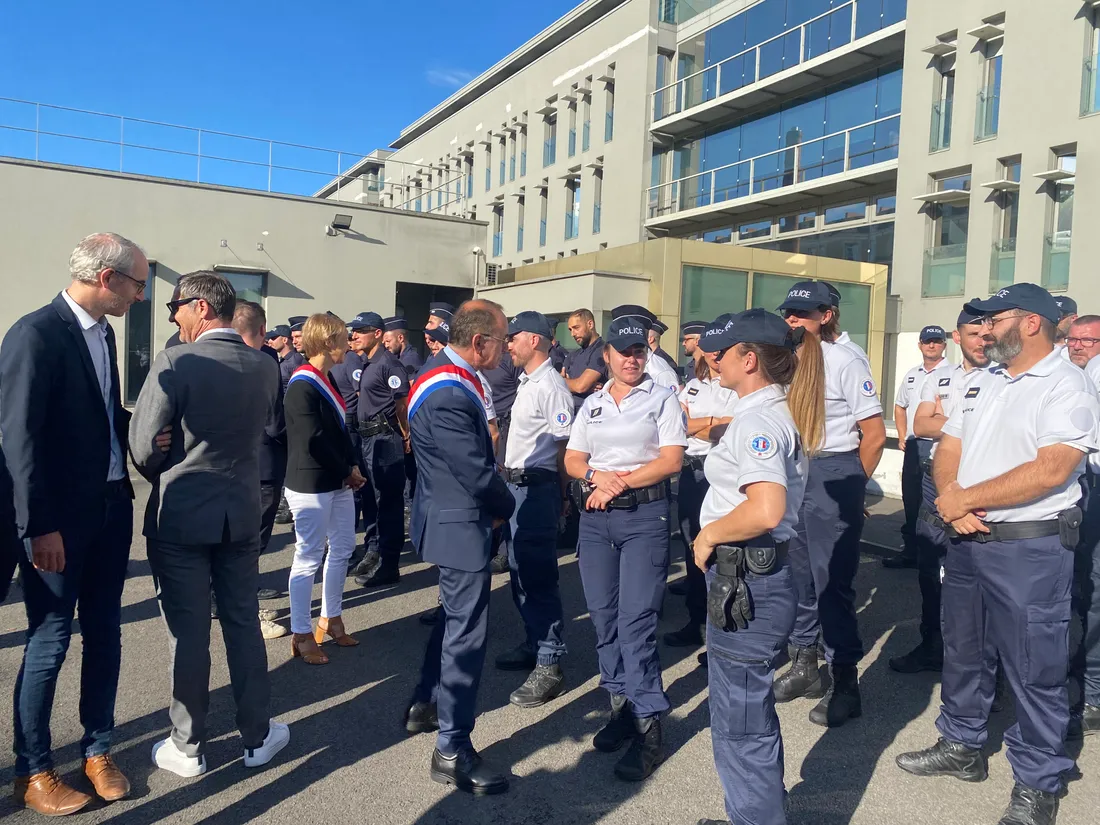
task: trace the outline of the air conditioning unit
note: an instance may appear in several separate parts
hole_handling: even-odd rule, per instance
[[[495,286],[497,282],[497,275],[499,268],[499,266],[495,264],[487,264],[486,269],[486,286]]]

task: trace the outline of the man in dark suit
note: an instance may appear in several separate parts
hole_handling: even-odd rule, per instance
[[[236,300],[234,290],[225,277],[212,272],[197,272],[181,277],[173,311],[185,346],[166,350],[156,358],[136,404],[130,427],[130,445],[135,467],[154,483],[144,521],[149,560],[169,636],[172,667],[171,736],[153,745],[153,763],[180,776],[191,777],[205,773],[206,717],[209,700],[210,585],[216,593],[246,767],[263,766],[290,741],[289,728],[269,717],[270,690],[266,654],[259,627],[257,593],[261,513],[259,452],[266,425],[275,417],[279,388],[278,368],[273,359],[247,346],[232,325]],[[172,446],[166,455],[154,447],[154,437],[167,426],[172,426]]]
[[[507,333],[507,320],[498,305],[484,300],[463,303],[451,324],[449,346],[428,360],[410,396],[409,413],[412,445],[421,468],[410,523],[410,538],[424,560],[438,565],[444,620],[437,623],[427,649],[420,684],[405,723],[413,731],[419,719],[429,729],[437,712],[439,731],[430,771],[432,779],[478,795],[506,792],[509,782],[483,763],[469,738],[474,727],[477,693],[485,657],[493,529],[511,517],[516,502],[497,471],[483,403],[484,392],[476,371],[493,368],[499,362]],[[436,713],[431,712],[435,692]]]
[[[120,633],[121,601],[132,535],[133,495],[126,464],[128,414],[121,405],[115,336],[106,316],[122,317],[143,294],[149,269],[146,257],[135,244],[115,234],[96,234],[82,240],[70,257],[71,285],[50,304],[18,320],[7,333],[0,349],[0,432],[13,486],[17,527],[27,549],[20,559],[28,628],[23,663],[15,683],[16,803],[49,815],[65,815],[83,809],[93,798],[63,783],[52,765],[50,725],[56,683],[71,637],[74,612],[79,605],[82,646],[80,711],[85,772],[105,802],[128,796],[130,783],[109,757],[121,653]],[[150,436],[151,448],[160,450],[166,437],[159,430]]]
[[[0,604],[7,598],[10,586],[23,546],[19,539],[15,519],[12,483],[2,451],[0,451]]]

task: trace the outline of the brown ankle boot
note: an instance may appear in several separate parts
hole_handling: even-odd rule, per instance
[[[52,769],[26,777],[16,777],[14,793],[16,803],[48,816],[63,816],[78,812],[92,802],[92,797],[69,786],[62,781],[56,770]]]

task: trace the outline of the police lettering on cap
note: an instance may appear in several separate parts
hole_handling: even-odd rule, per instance
[[[1078,307],[1076,301],[1070,297],[1065,295],[1053,297],[1055,302],[1059,308],[1063,317],[1070,315],[1076,315],[1078,312]]]
[[[293,316],[288,319],[288,326],[290,331],[301,331],[307,319],[307,316]]]
[[[379,314],[374,312],[360,312],[348,325],[349,329],[355,331],[367,329],[372,329],[381,330],[384,326],[383,320]]]
[[[1013,309],[1017,309],[1036,314],[1056,324],[1063,315],[1055,300],[1048,291],[1037,285],[1025,282],[1012,285],[1001,290],[985,301],[977,300],[968,302],[963,310],[983,316],[987,316]]]
[[[832,296],[827,285],[821,282],[805,281],[794,284],[790,289],[785,300],[777,309],[781,311],[788,310],[809,310],[834,306]]]
[[[438,343],[445,345],[449,344],[449,327],[445,324],[441,324],[440,326],[425,330],[425,335]]]
[[[680,326],[682,335],[702,335],[707,325],[707,323],[703,321],[688,321],[682,323]]]
[[[611,310],[612,321],[627,317],[633,317],[645,319],[647,324],[647,330],[653,326],[657,320],[656,316],[646,308],[639,305],[621,305]]]
[[[968,308],[974,303],[980,300],[976,298],[972,298],[963,308],[958,317],[956,327],[975,324],[980,324],[982,316],[980,313],[973,312]]]
[[[408,331],[408,322],[403,316],[391,316],[382,320],[384,331]]]
[[[429,315],[441,318],[449,322],[453,319],[454,311],[453,305],[445,302],[433,302],[430,306]]]
[[[932,341],[946,339],[946,333],[942,327],[935,325],[931,325],[923,328],[920,333],[919,339],[922,343]]]
[[[831,299],[831,306],[835,307],[839,307],[842,299],[842,296],[838,289],[831,283],[826,281],[818,281],[828,289]]]
[[[604,338],[607,344],[622,352],[638,345],[646,346],[648,342],[647,336],[650,325],[647,319],[633,315],[624,315],[623,317],[613,320],[609,325]]]
[[[803,330],[793,330],[780,316],[757,307],[729,317],[724,326],[709,327],[700,342],[700,347],[706,352],[719,352],[740,343],[771,345],[795,349],[801,341]]]
[[[526,332],[538,335],[549,340],[553,334],[553,327],[550,321],[541,313],[534,311],[522,311],[510,320],[507,335],[511,336],[521,332]]]

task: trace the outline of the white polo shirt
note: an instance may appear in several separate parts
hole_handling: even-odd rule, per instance
[[[476,373],[482,385],[483,393],[483,403],[487,421],[494,421],[497,417],[495,411],[491,386],[487,378],[480,369]]]
[[[965,489],[998,476],[1035,459],[1039,448],[1064,443],[1082,452],[1082,459],[1078,467],[1061,486],[1041,498],[1020,507],[989,511],[983,520],[992,523],[1051,520],[1081,500],[1080,474],[1084,471],[1085,456],[1097,450],[1097,429],[1100,422],[1100,402],[1085,374],[1054,351],[1026,372],[1014,378],[1001,366],[982,371],[963,394],[963,404],[974,401],[973,414],[957,409],[943,428],[943,433],[963,440],[958,481]]]
[[[769,482],[782,485],[787,490],[786,509],[781,522],[770,534],[778,543],[794,537],[805,490],[809,461],[801,449],[799,436],[787,404],[785,392],[777,385],[771,385],[747,395],[735,404],[732,423],[705,460],[705,474],[710,486],[700,510],[700,525],[704,527],[728,514],[747,499],[744,488],[754,483]]]
[[[986,370],[982,368],[973,368],[967,371],[962,364],[956,365],[944,362],[929,374],[921,386],[920,395],[920,403],[934,403],[939,397],[944,415],[949,418],[957,412],[973,412],[975,402],[972,398],[963,403],[965,392],[981,373]],[[934,439],[931,455],[934,456],[939,439]]]
[[[822,342],[825,370],[825,433],[822,452],[848,452],[859,449],[859,433],[858,422],[883,413],[868,363],[857,356],[851,349],[836,343]]]
[[[835,344],[842,346],[851,351],[867,365],[868,370],[870,370],[870,365],[869,358],[864,350],[857,344],[853,341],[847,331],[842,331],[835,340]]]
[[[593,469],[619,472],[632,471],[656,459],[662,447],[687,445],[685,416],[675,393],[665,387],[657,386],[650,378],[644,378],[638,386],[632,388],[617,406],[610,393],[614,380],[588,397],[576,415],[567,449],[587,454],[589,464]]]
[[[717,378],[702,380],[693,377],[679,394],[679,400],[688,410],[688,417],[697,419],[713,417],[718,418],[730,417],[738,399],[737,394],[731,390],[722,388]],[[692,456],[706,456],[713,446],[712,441],[689,436],[686,454]]]
[[[544,469],[557,472],[558,443],[568,439],[573,418],[573,399],[561,375],[553,369],[552,362],[548,359],[529,374],[525,373],[520,376],[512,411],[504,465],[511,469]]]
[[[907,441],[917,439],[912,430],[913,418],[921,400],[921,391],[929,374],[947,362],[942,359],[932,370],[928,370],[924,367],[923,363],[907,371],[900,381],[895,398],[895,405],[906,409],[908,426]]]
[[[649,351],[644,371],[657,385],[667,387],[678,394],[681,385],[679,376],[673,368],[663,359]]]

